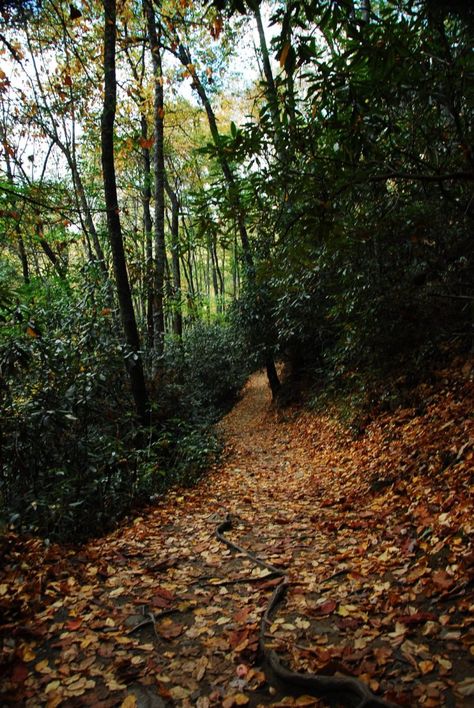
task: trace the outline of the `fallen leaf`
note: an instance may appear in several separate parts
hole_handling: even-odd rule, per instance
[[[458,694],[464,697],[470,696],[474,696],[474,677],[468,677],[463,680],[456,685],[455,690]]]
[[[66,623],[65,626],[69,631],[75,631],[77,630],[81,627],[83,619],[79,618],[77,619],[71,620]]]

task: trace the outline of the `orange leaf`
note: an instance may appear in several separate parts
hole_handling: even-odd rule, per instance
[[[279,58],[280,66],[283,68],[285,66],[289,51],[291,47],[291,46],[290,42],[286,42],[283,48]]]
[[[140,147],[144,149],[151,149],[153,145],[154,141],[154,137],[149,138],[147,139],[143,137],[140,137],[139,140]]]
[[[78,619],[71,620],[66,623],[66,629],[70,630],[71,631],[75,631],[81,627],[82,623],[82,619],[78,617]]]

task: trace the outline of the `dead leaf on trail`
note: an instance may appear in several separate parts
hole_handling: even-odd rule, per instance
[[[422,660],[424,661],[420,661],[418,665],[420,670],[423,675],[425,675],[433,670],[435,665],[433,661],[427,660]]]
[[[455,688],[456,693],[463,697],[474,696],[474,677],[468,677],[462,681],[457,684]]]
[[[68,621],[65,625],[65,628],[70,631],[75,631],[77,630],[81,627],[83,619],[79,618],[77,619],[72,620]]]
[[[315,608],[315,613],[322,615],[328,615],[334,612],[337,607],[337,602],[333,600],[329,600]]]
[[[175,686],[169,690],[169,692],[171,696],[175,701],[180,700],[184,700],[188,698],[190,694],[189,690],[181,686]]]
[[[316,706],[320,705],[320,700],[312,696],[307,695],[303,695],[296,698],[294,705],[303,708],[308,708],[311,706]]]
[[[449,590],[454,584],[453,578],[448,575],[446,571],[442,570],[437,570],[439,571],[434,572],[432,576],[433,581],[437,587],[443,590]]]
[[[165,619],[159,623],[157,623],[156,628],[160,635],[165,639],[170,640],[179,637],[183,632],[185,628],[182,624],[175,623],[170,619]]]
[[[207,668],[209,664],[208,658],[203,656],[196,662],[196,666],[193,675],[197,682],[202,680],[205,674]]]
[[[233,706],[241,706],[245,705],[249,703],[249,697],[242,693],[237,693],[225,697],[222,702],[222,708],[233,708]]]
[[[16,684],[23,683],[29,675],[29,670],[25,663],[21,661],[17,661],[13,666],[13,670],[11,674],[11,679],[12,683]]]
[[[135,708],[137,705],[137,700],[135,695],[131,694],[129,694],[120,705],[120,708]]]

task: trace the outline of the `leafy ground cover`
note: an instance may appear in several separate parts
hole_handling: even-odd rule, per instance
[[[79,547],[48,546],[39,540],[6,535],[1,544],[0,603],[2,653],[0,694],[3,705],[50,706],[134,706],[195,705],[199,708],[270,705],[325,706],[324,701],[309,695],[293,697],[291,685],[273,687],[260,663],[259,644],[262,622],[272,594],[283,578],[260,566],[246,553],[236,552],[217,539],[214,531],[230,515],[232,525],[225,537],[284,572],[288,586],[286,596],[264,628],[265,642],[293,672],[357,677],[384,701],[404,706],[469,706],[474,700],[474,625],[473,568],[474,370],[473,361],[459,360],[451,368],[435,372],[432,383],[420,385],[413,396],[416,406],[377,415],[357,440],[330,415],[292,409],[278,414],[271,408],[264,375],[252,376],[242,398],[221,424],[227,443],[223,461],[193,489],[177,490],[112,534]]]

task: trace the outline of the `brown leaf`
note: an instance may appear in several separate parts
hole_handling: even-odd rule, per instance
[[[332,613],[333,613],[337,606],[337,602],[333,600],[328,600],[318,607],[316,610],[317,613],[323,615],[328,615]]]
[[[21,661],[17,661],[13,666],[13,670],[11,674],[11,679],[12,683],[16,684],[23,683],[29,675],[29,670],[25,663]]]
[[[161,636],[168,640],[176,638],[182,634],[184,630],[184,625],[179,624],[174,622],[170,619],[166,619],[156,625],[158,631]]]
[[[453,578],[448,575],[445,570],[439,570],[434,572],[432,576],[433,581],[437,587],[443,590],[449,590],[454,584]]]

